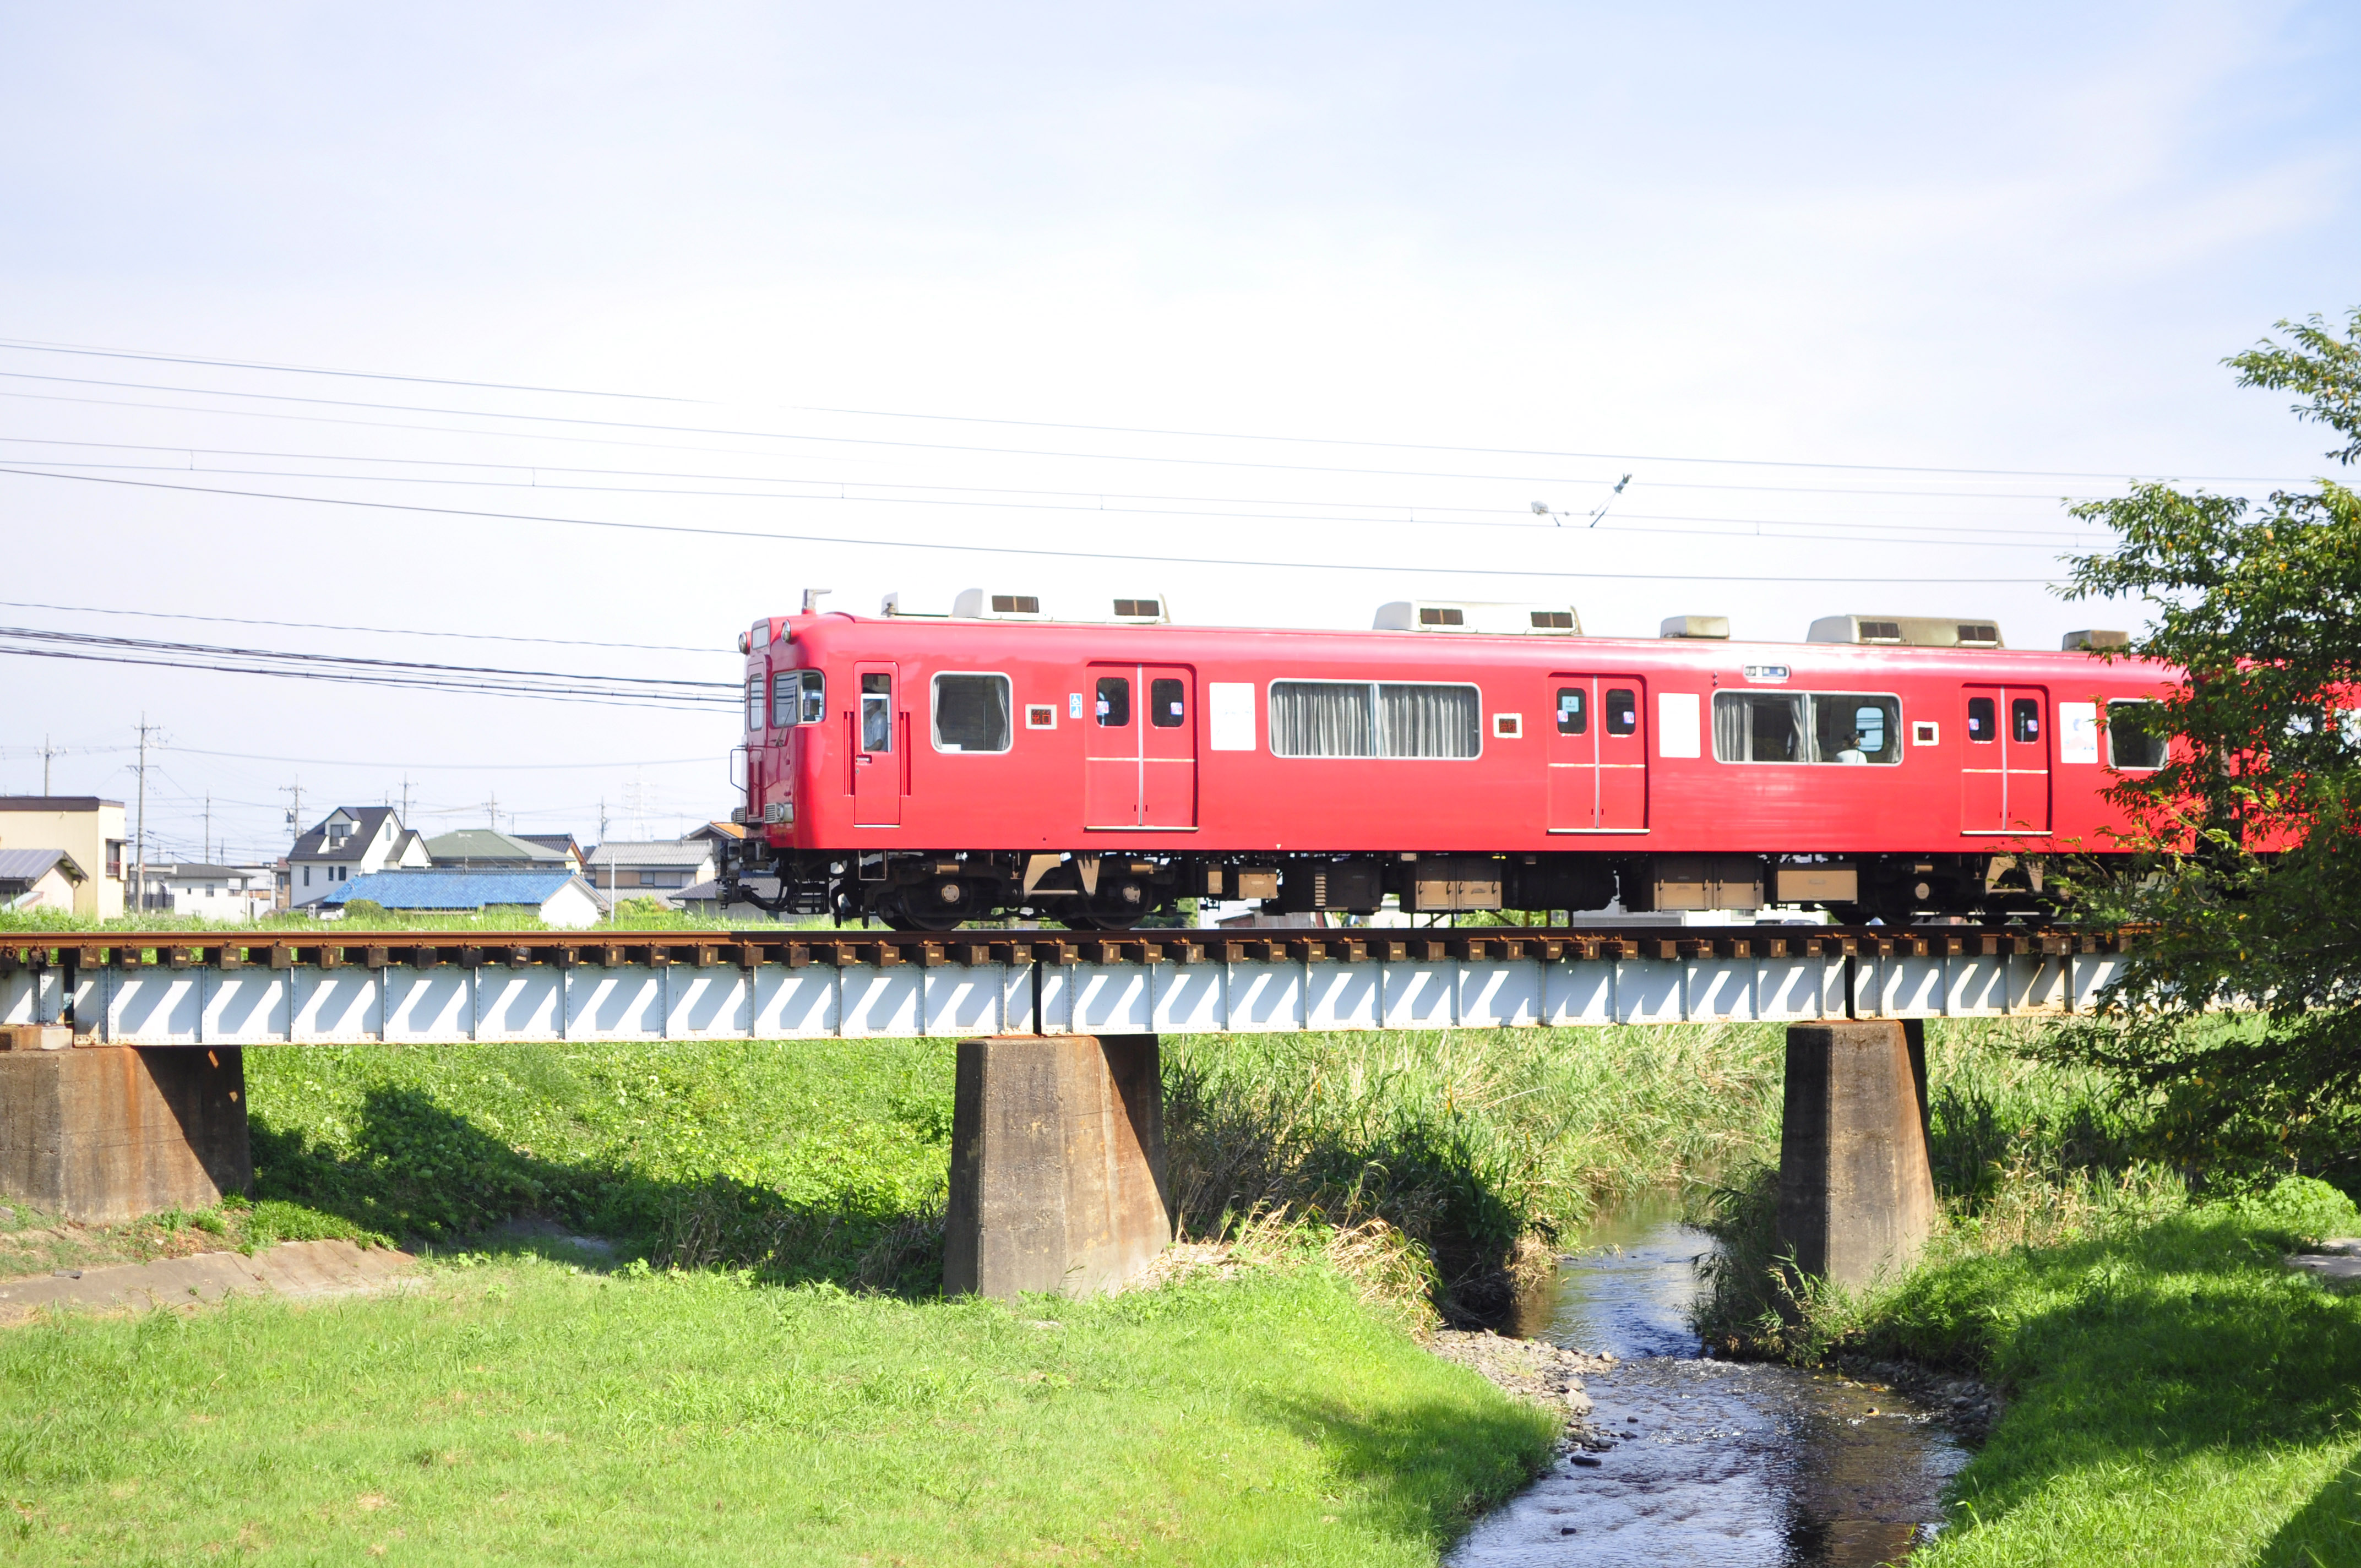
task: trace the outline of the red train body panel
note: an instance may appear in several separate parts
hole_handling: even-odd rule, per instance
[[[1258,857],[1440,855],[1614,859],[1694,855],[1973,858],[2111,851],[2125,823],[2103,795],[2139,742],[2110,730],[2109,707],[2159,696],[2172,671],[2077,652],[869,619],[831,612],[758,622],[747,652],[749,870],[806,866],[848,855],[1137,855],[1158,868]]]

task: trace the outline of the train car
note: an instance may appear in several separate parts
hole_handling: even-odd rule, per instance
[[[2165,750],[2129,712],[2164,692],[2174,673],[2143,662],[2005,647],[1992,623],[1834,616],[1802,644],[1730,641],[1699,618],[1676,618],[1658,640],[1584,637],[1569,610],[1532,609],[1531,630],[1487,630],[1483,607],[1392,607],[1362,632],[812,613],[760,620],[745,637],[745,841],[724,876],[732,894],[769,908],[934,929],[1016,914],[1119,930],[1189,898],[1257,899],[1274,910],[1401,911],[1752,909],[1769,904],[1822,906],[1847,919],[2046,912],[2045,870],[2060,857],[2118,854],[2125,824],[2103,793],[2125,774],[2161,766]]]

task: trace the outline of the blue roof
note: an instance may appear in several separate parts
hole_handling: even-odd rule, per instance
[[[324,905],[341,905],[355,899],[368,899],[390,910],[410,909],[422,910],[478,909],[490,905],[540,906],[577,877],[572,872],[516,870],[455,872],[423,869],[390,871],[367,874],[339,884],[319,901]]]

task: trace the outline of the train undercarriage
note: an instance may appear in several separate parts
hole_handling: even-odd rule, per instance
[[[1460,853],[1205,855],[1085,851],[778,851],[750,842],[731,846],[721,872],[723,898],[782,915],[829,916],[840,925],[873,918],[895,930],[943,930],[1016,918],[1049,920],[1074,929],[1115,930],[1184,921],[1184,902],[1254,902],[1268,913],[1369,916],[1389,905],[1411,916],[1490,910],[1566,914],[1756,910],[1770,905],[1827,909],[1839,922],[1898,924],[1949,916],[1995,922],[2054,916],[2061,905],[2059,882],[2048,859],[2004,854],[1870,855],[1517,853],[1488,856]]]

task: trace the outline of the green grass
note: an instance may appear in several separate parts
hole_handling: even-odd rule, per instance
[[[822,1287],[778,1288],[724,1272],[603,1277],[521,1258],[438,1271],[429,1289],[409,1297],[301,1307],[249,1302],[200,1314],[64,1320],[0,1337],[1,1560],[118,1565],[208,1561],[424,1563],[990,1563],[1109,1559],[1157,1563],[1428,1563],[1474,1513],[1520,1486],[1554,1435],[1552,1420],[1422,1351],[1334,1275],[1310,1265],[1086,1303],[917,1303]]]
[[[1912,1561],[1927,1564],[2361,1564],[2361,1299],[2340,1296],[2280,1265],[2291,1246],[2328,1234],[2361,1234],[2361,1216],[2341,1191],[2311,1179],[2277,1179],[2220,1145],[2192,1161],[2188,1123],[2170,1098],[2125,1095],[2103,1074],[2060,1061],[2037,1032],[2006,1025],[1929,1028],[1931,1146],[1944,1218],[1923,1264],[1901,1278],[1853,1295],[1785,1281],[1772,1233],[1776,1174],[1767,1166],[1734,1174],[1708,1216],[1727,1249],[1698,1324],[1722,1349],[1810,1364],[1854,1354],[1974,1373],[2007,1393],[2008,1409],[1954,1486],[1951,1530]]]

